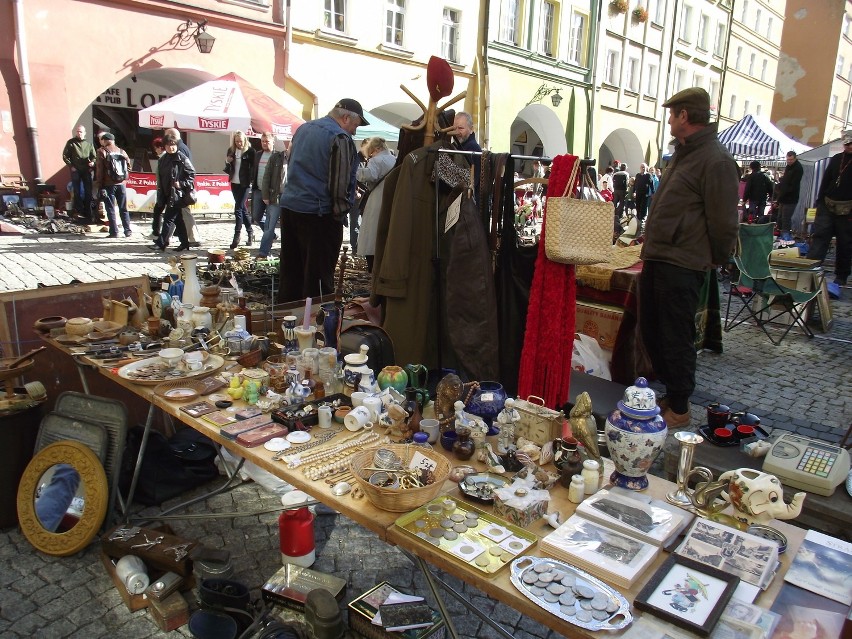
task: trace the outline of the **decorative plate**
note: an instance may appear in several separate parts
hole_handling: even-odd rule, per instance
[[[302,431],[295,431],[290,433],[286,436],[286,440],[294,444],[300,444],[308,442],[311,438],[310,432]]]
[[[280,437],[276,437],[271,439],[263,444],[264,448],[270,451],[275,452],[280,452],[287,449],[291,447],[291,443],[284,438]]]
[[[488,473],[477,473],[468,475],[459,483],[459,490],[466,496],[474,500],[482,503],[491,504],[494,500],[493,494],[495,490],[504,486],[509,483],[507,479],[499,475]]]
[[[225,360],[220,356],[211,354],[201,369],[196,371],[190,371],[181,366],[171,370],[163,359],[157,356],[130,363],[120,368],[117,373],[120,378],[142,385],[157,385],[167,381],[172,381],[203,377],[211,374],[223,366]]]
[[[199,397],[204,385],[194,380],[179,380],[164,382],[156,386],[153,390],[154,394],[164,399],[175,402],[184,402],[193,400]]]
[[[633,618],[630,612],[630,605],[620,592],[584,571],[558,560],[526,556],[514,560],[511,565],[511,582],[521,593],[540,607],[563,620],[589,630],[617,630],[629,625]],[[558,582],[563,588],[558,596],[553,594],[553,590],[536,586],[545,581],[551,584]],[[545,574],[551,578],[545,580],[540,577]],[[557,601],[547,601],[546,596]],[[536,592],[547,593],[540,596]],[[584,605],[580,602],[591,602]]]
[[[65,334],[55,336],[54,340],[58,343],[62,345],[69,346],[77,346],[83,344],[86,340],[86,338],[82,336],[77,336]]]

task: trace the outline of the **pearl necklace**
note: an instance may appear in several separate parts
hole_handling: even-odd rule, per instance
[[[360,449],[367,444],[380,443],[386,443],[387,437],[381,438],[376,434],[371,432],[363,435],[347,443],[332,448],[312,458],[307,464],[303,471],[307,479],[314,481],[322,479],[327,476],[335,474],[348,467],[352,453]]]

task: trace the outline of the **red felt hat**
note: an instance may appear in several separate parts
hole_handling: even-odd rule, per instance
[[[454,84],[454,76],[451,68],[448,62],[444,59],[432,56],[427,65],[427,85],[432,100],[436,102],[440,99],[448,96],[452,93]]]

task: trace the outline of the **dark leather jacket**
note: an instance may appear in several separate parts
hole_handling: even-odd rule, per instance
[[[190,160],[178,150],[175,154],[165,153],[159,158],[157,176],[157,208],[171,207],[176,204],[177,193],[173,183],[178,182],[180,190],[186,190],[194,183],[195,170]]]

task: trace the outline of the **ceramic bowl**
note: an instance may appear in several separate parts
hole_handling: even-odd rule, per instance
[[[346,416],[352,409],[348,406],[342,406],[334,411],[333,417],[334,421],[341,424],[343,423]]]
[[[91,332],[94,324],[91,319],[84,317],[76,317],[68,320],[65,325],[66,334],[77,336],[84,336]]]
[[[226,255],[226,251],[222,249],[210,249],[207,251],[208,263],[215,264],[219,264],[224,263]]]
[[[61,328],[66,325],[67,319],[61,316],[48,316],[50,317],[39,318],[34,324],[35,331],[46,333],[55,328]]]
[[[452,430],[448,430],[441,434],[440,439],[440,443],[443,448],[448,451],[452,451],[454,445],[458,438],[456,431]]]
[[[167,348],[159,351],[158,355],[166,364],[172,368],[177,367],[184,355],[184,351],[179,348]]]

